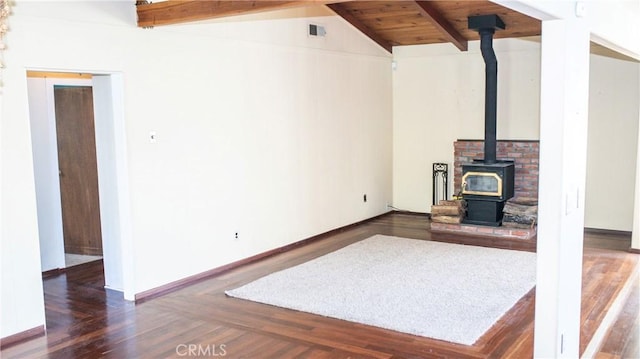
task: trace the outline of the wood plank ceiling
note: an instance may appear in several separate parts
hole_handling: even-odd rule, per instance
[[[141,1],[137,2],[138,27],[149,27],[184,23],[203,20],[304,6],[325,5],[389,52],[393,52],[393,46],[444,43],[451,43],[462,51],[466,51],[468,41],[479,40],[478,32],[467,29],[467,17],[475,15],[498,14],[506,25],[506,29],[495,32],[495,38],[504,38],[537,36],[541,34],[541,21],[486,0],[456,1],[447,0],[419,1],[337,1],[308,0],[304,1],[220,1],[198,0],[194,1],[170,0],[154,3],[148,3]]]

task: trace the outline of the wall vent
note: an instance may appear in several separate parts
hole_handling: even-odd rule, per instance
[[[309,33],[308,31],[309,36],[313,36],[322,37],[326,36],[326,32],[325,27],[320,25],[314,24],[309,24]]]

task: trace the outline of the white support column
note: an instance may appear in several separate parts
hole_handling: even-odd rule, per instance
[[[534,358],[578,358],[579,352],[582,261],[587,143],[589,66],[589,28],[583,19],[544,20],[542,24],[541,70],[540,168],[539,181],[539,220],[537,250],[538,258],[537,273]]]

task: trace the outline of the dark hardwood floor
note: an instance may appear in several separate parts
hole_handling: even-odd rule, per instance
[[[240,267],[173,292],[135,305],[122,299],[121,294],[103,289],[102,262],[95,262],[72,268],[60,275],[44,279],[47,335],[5,348],[0,353],[2,358],[151,358],[176,357],[282,358],[532,358],[535,290],[527,294],[473,346],[465,346],[246,301],[224,296],[224,290],[236,287],[265,275],[309,260],[376,234],[382,234],[430,240],[429,223],[426,217],[397,213],[384,216],[289,251]],[[582,351],[587,344],[605,313],[631,273],[636,270],[640,255],[625,252],[630,242],[622,235],[605,238],[609,235],[587,234],[584,253]],[[638,352],[638,288],[637,284],[597,356],[603,358],[633,358]]]

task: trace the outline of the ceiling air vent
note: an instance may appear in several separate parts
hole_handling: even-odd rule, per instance
[[[324,26],[319,25],[315,24],[309,24],[309,36],[314,36],[323,37],[326,35],[326,31]]]

